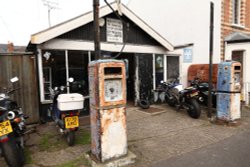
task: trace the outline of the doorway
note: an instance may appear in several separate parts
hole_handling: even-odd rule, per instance
[[[134,85],[135,79],[134,80],[135,76],[135,58],[134,54],[128,53],[124,53],[122,54],[117,58],[120,60],[124,60],[126,68],[126,72],[127,94],[127,101],[130,102],[130,101],[134,101],[135,97],[135,83]]]
[[[235,61],[242,63],[241,64],[241,70],[242,68],[241,73],[241,82],[243,78],[243,69],[244,69],[243,65],[243,61],[244,51],[232,51],[232,60]]]
[[[175,56],[168,56],[167,59],[167,79],[174,79],[178,78],[180,74],[179,69],[179,57]]]

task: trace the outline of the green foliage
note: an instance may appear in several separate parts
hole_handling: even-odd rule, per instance
[[[60,165],[56,167],[79,167],[80,165],[84,165],[86,167],[90,167],[91,166],[87,159],[82,155],[82,156],[76,159],[61,165]]]
[[[32,154],[30,150],[26,148],[24,149],[25,159],[25,163],[28,164],[32,164],[33,163],[31,155]]]
[[[66,147],[67,146],[65,141],[62,138],[62,137],[58,135],[54,135],[50,133],[46,134],[44,134],[41,138],[38,144],[39,150],[42,151],[55,151]]]
[[[76,142],[74,143],[82,145],[90,144],[91,141],[90,132],[86,130],[81,129],[81,130],[78,131],[76,135]]]

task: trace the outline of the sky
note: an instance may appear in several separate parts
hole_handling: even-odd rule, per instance
[[[41,31],[45,29],[49,28],[48,9],[45,2],[50,2],[51,6],[56,8],[50,10],[50,20],[51,26],[55,25],[75,17],[80,15],[86,12],[93,10],[93,0],[0,0],[0,44],[6,44],[11,41],[16,47],[21,45],[25,46],[29,43],[31,35]],[[106,5],[104,1],[100,0],[100,6]],[[122,3],[126,5],[129,0],[121,0]],[[113,2],[115,0],[106,0],[109,2]]]

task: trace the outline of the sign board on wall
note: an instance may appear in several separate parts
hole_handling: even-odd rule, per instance
[[[107,38],[107,42],[115,42],[122,43],[123,41],[123,25],[121,21],[117,19],[115,19],[107,18],[106,21],[106,28]]]
[[[192,48],[184,48],[183,53],[184,60],[182,61],[185,63],[192,63],[192,56],[193,52],[192,54]]]

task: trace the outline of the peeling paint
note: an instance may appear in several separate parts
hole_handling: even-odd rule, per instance
[[[217,91],[218,91],[217,98],[217,118],[222,120],[229,121],[233,121],[237,119],[240,119],[241,115],[240,110],[240,92],[241,88],[240,83],[241,77],[240,79],[241,73],[241,64],[238,62],[231,61],[227,61],[219,64],[218,68],[218,72]]]
[[[89,68],[90,101],[91,135],[91,152],[93,157],[99,161],[103,162],[126,155],[127,153],[127,139],[126,116],[126,84],[125,65],[123,61],[103,60],[99,60],[90,63]]]
[[[135,61],[136,60],[135,75],[135,105],[137,105],[137,103],[140,99],[140,91],[139,86],[140,88],[139,75],[139,58],[137,55],[136,57]]]
[[[101,143],[102,161],[106,161],[110,159],[122,156],[127,154],[127,138],[126,125],[126,121],[125,108],[123,107],[121,108],[116,108],[108,110],[102,110],[100,111],[102,116],[101,121],[101,132],[102,136],[101,139]]]
[[[238,93],[218,93],[217,96],[217,118],[221,120],[230,121],[237,120],[235,119],[240,119],[241,115],[240,110],[240,94]]]

